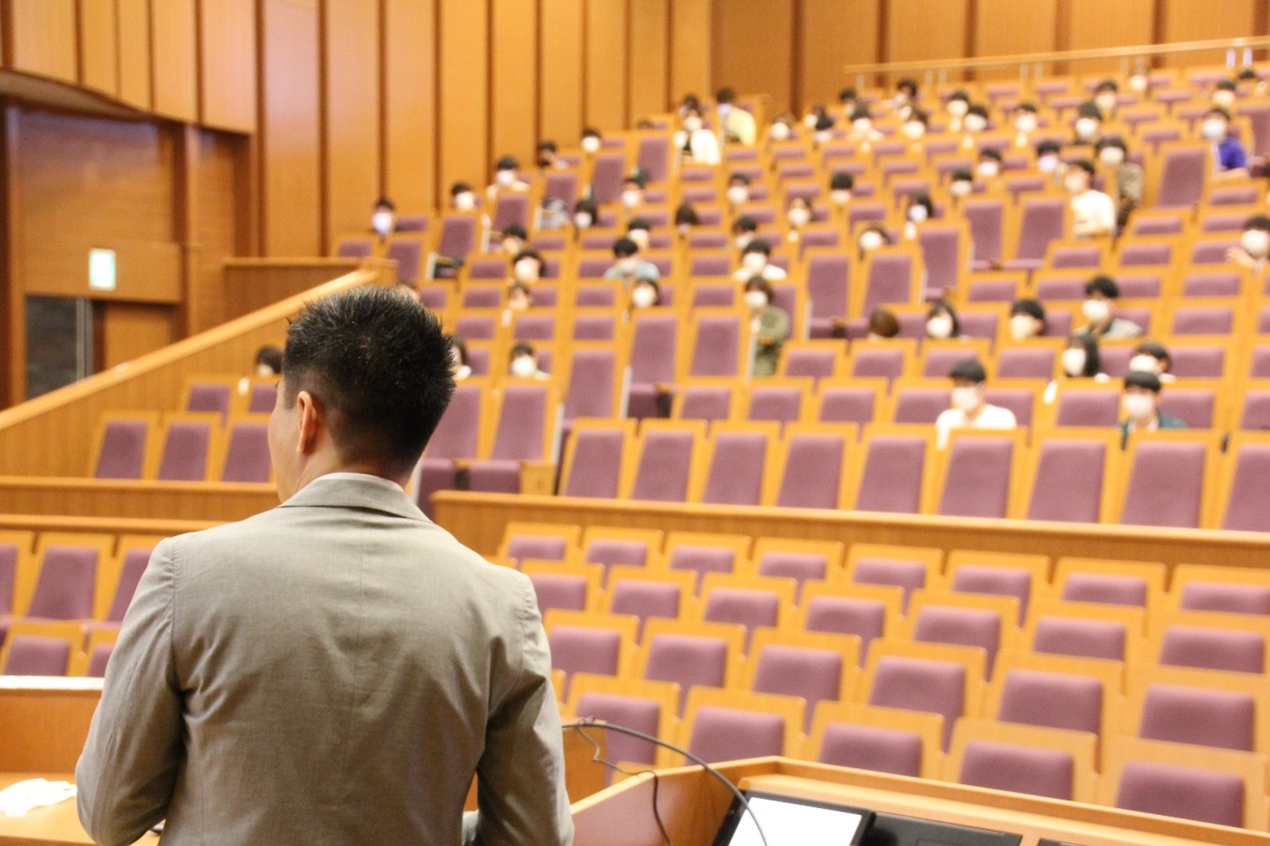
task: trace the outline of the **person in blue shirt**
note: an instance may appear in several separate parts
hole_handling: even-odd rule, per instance
[[[1200,131],[1203,138],[1214,145],[1214,161],[1217,179],[1242,178],[1248,176],[1246,151],[1242,143],[1236,138],[1229,134],[1230,114],[1226,109],[1215,106],[1206,112],[1200,126]]]

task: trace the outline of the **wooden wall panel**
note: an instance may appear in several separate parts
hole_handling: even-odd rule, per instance
[[[1064,0],[1067,20],[1059,22],[1058,47],[1062,50],[1075,50],[1147,44],[1153,42],[1155,22],[1155,0],[1118,0],[1114,14],[1108,14],[1107,0]]]
[[[318,14],[316,0],[261,0],[262,100],[260,104],[260,175],[262,244],[264,254],[278,256],[319,255],[325,250],[320,238],[320,173],[319,169]]]
[[[109,369],[171,344],[177,339],[175,328],[176,308],[172,306],[109,302],[98,306],[100,317],[95,324],[95,343],[98,347],[97,364],[100,370]]]
[[[567,141],[579,138],[583,127],[584,58],[584,0],[541,0],[540,45],[541,49],[539,130],[543,137]]]
[[[881,0],[805,0],[802,6],[799,39],[800,48],[796,108],[800,114],[814,104],[836,102],[839,91],[848,84],[855,85],[855,80],[846,78],[842,71],[844,65],[877,62],[879,46],[878,34],[881,18]]]
[[[628,109],[628,25],[626,0],[587,0],[586,15],[586,83],[584,121],[586,125],[601,127],[620,128],[625,125]]]
[[[492,0],[490,26],[491,54],[490,150],[493,157],[515,155],[527,168],[533,160],[538,139],[537,83],[539,63],[537,40],[538,26],[538,10],[536,4],[517,0]],[[557,138],[561,146],[575,144],[576,138]]]
[[[437,141],[439,148],[438,175],[438,194],[442,194],[452,182],[462,180],[477,185],[485,185],[490,174],[488,107],[488,6],[469,0],[439,0],[438,42],[439,46],[438,123]]]
[[[711,79],[713,88],[730,86],[742,93],[765,93],[771,96],[771,109],[776,112],[788,109],[792,101],[793,73],[794,3],[765,0],[727,0],[716,5],[712,19]],[[703,95],[712,92],[700,91]]]
[[[974,35],[974,56],[1015,55],[1025,53],[1050,52],[1056,49],[1057,0],[1031,0],[1024,4],[1006,0],[976,0]]]
[[[324,192],[326,212],[324,242],[329,244],[338,233],[368,229],[372,206],[380,192],[380,78],[379,47],[380,27],[377,4],[369,4],[362,0],[324,0],[323,36],[324,90],[323,128],[324,140]]]
[[[119,95],[122,100],[142,109],[149,109],[152,102],[149,0],[117,0],[117,21],[119,36]]]
[[[669,0],[632,0],[629,28],[628,48],[629,108],[626,125],[633,125],[641,115],[666,111],[669,104],[668,84],[669,76]]]
[[[256,126],[257,92],[256,20],[254,0],[205,0],[198,5],[199,20],[200,106],[199,119],[204,125],[247,133],[253,132]]]
[[[692,92],[704,97],[711,92],[711,26],[712,10],[710,0],[671,0],[670,40],[670,106],[676,103],[686,94]]]
[[[72,82],[77,80],[77,33],[75,0],[9,0],[11,31],[6,33],[10,49],[11,65],[13,69]]]
[[[969,0],[888,0],[884,61],[913,61],[963,57],[967,47]]]
[[[248,142],[243,138],[209,130],[197,132],[196,156],[194,160],[196,192],[193,199],[195,228],[191,239],[194,245],[196,268],[190,287],[196,288],[188,305],[192,332],[203,331],[224,322],[228,315],[226,298],[221,285],[222,261],[244,253],[244,235],[240,212],[244,205],[245,184],[243,151]]]
[[[117,10],[115,0],[79,0],[79,28],[78,33],[80,84],[117,97],[119,91]]]
[[[1160,19],[1157,31],[1161,41],[1171,42],[1204,40],[1251,35],[1255,32],[1257,5],[1266,5],[1252,0],[1223,0],[1217,3],[1200,0],[1159,0],[1158,11]],[[1203,62],[1223,62],[1225,58],[1224,50],[1211,53],[1193,53],[1166,58],[1165,65],[1185,66]]]
[[[384,0],[383,10],[384,52],[384,192],[393,198],[403,213],[426,213],[436,205],[435,189],[437,108],[436,91],[436,0]]]
[[[151,15],[153,82],[153,108],[156,113],[184,121],[193,121],[197,118],[198,88],[195,0],[151,0]]]

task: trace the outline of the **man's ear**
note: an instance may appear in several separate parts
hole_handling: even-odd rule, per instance
[[[320,432],[326,425],[325,413],[319,402],[307,391],[302,390],[297,393],[296,404],[300,416],[298,450],[305,454],[311,454],[315,449]]]

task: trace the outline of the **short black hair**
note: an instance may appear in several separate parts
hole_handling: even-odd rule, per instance
[[[1010,315],[1013,316],[1023,314],[1030,316],[1038,320],[1044,321],[1045,317],[1044,309],[1042,305],[1038,300],[1029,298],[1016,300],[1011,306]]]
[[[615,257],[622,258],[633,256],[639,252],[638,244],[632,239],[625,237],[616,240],[612,248]]]
[[[574,213],[590,213],[593,219],[598,218],[598,206],[593,199],[585,198],[580,200],[574,205]]]
[[[590,137],[603,138],[600,130],[591,126],[587,126],[583,131],[581,137],[583,138]]]
[[[1097,339],[1093,334],[1084,333],[1069,336],[1066,348],[1074,348],[1078,346],[1084,350],[1086,355],[1085,365],[1079,376],[1090,377],[1096,377],[1101,371],[1101,358]]]
[[[830,190],[852,190],[854,186],[854,177],[851,173],[844,171],[837,171],[832,174],[830,181]]]
[[[375,201],[374,209],[385,208],[391,211],[395,212],[395,205],[391,199],[385,196],[381,196]]]
[[[929,125],[929,113],[919,108],[913,108],[910,112],[907,121],[916,121],[925,126]]]
[[[1124,383],[1124,387],[1138,387],[1147,389],[1157,394],[1161,391],[1163,385],[1157,374],[1146,371],[1131,371],[1125,376]]]
[[[754,275],[746,281],[743,291],[747,292],[754,290],[762,291],[766,296],[770,305],[774,297],[774,291],[769,281],[761,275]]]
[[[751,177],[747,174],[743,172],[733,172],[729,174],[728,182],[737,181],[749,186],[752,182]]]
[[[1083,103],[1078,107],[1077,114],[1077,118],[1093,118],[1101,121],[1103,117],[1101,110],[1096,103],[1091,101]]]
[[[934,218],[935,214],[934,204],[930,195],[925,191],[913,191],[909,196],[909,206],[919,205],[925,208],[927,212],[928,218]]]
[[[404,297],[391,288],[365,287],[343,292],[309,303],[290,324],[286,341],[282,396],[287,408],[292,408],[301,389],[311,394],[325,413],[333,442],[345,462],[380,461],[392,473],[407,473],[414,466],[448,406],[456,386],[451,374],[451,345],[437,317],[413,299]]]
[[[1171,360],[1171,357],[1166,347],[1157,341],[1148,340],[1140,343],[1136,346],[1133,352],[1135,355],[1139,353],[1149,355],[1158,360]]]
[[[502,234],[503,238],[510,237],[515,237],[525,241],[528,237],[528,233],[523,225],[517,223],[513,223],[503,227]]]
[[[839,97],[840,102],[852,101],[858,98],[857,90],[854,87],[847,87],[840,90]]]
[[[451,186],[450,192],[451,196],[456,196],[460,194],[473,192],[473,188],[468,182],[458,181]]]
[[[1121,136],[1115,135],[1111,136],[1106,136],[1100,139],[1095,146],[1095,150],[1100,153],[1104,148],[1117,148],[1127,153],[1128,149],[1127,144]]]
[[[1259,76],[1256,70],[1251,67],[1244,67],[1238,72],[1237,77],[1238,80],[1258,80]]]
[[[630,219],[627,226],[627,232],[638,230],[651,231],[651,223],[647,218],[638,216]]]
[[[965,89],[960,89],[955,91],[949,96],[948,100],[961,100],[969,102],[969,94]]]
[[[256,352],[255,363],[258,366],[262,364],[269,366],[275,374],[280,374],[283,369],[283,352],[279,347],[272,345],[267,345],[262,347]]]
[[[927,314],[927,320],[941,314],[946,314],[951,318],[952,324],[952,328],[950,334],[950,338],[957,338],[961,335],[959,318],[956,311],[952,305],[946,301],[942,300],[938,300],[930,304]]]
[[[1236,81],[1231,79],[1222,79],[1217,81],[1214,87],[1217,90],[1237,91],[1237,86]],[[1255,71],[1251,78],[1256,78]]]
[[[770,257],[772,249],[768,242],[759,238],[755,238],[747,244],[743,251],[744,254],[757,253],[761,253]]]
[[[952,170],[949,177],[950,181],[973,181],[974,177],[973,171],[968,168],[957,168]]]
[[[977,115],[987,120],[989,117],[989,112],[986,106],[982,104],[975,104],[970,106],[967,111],[967,115]]]
[[[1255,215],[1248,218],[1243,225],[1243,230],[1258,230],[1270,232],[1270,217],[1263,215]]]
[[[699,225],[700,221],[699,215],[691,202],[684,200],[676,208],[674,216],[674,221],[676,225],[688,224],[689,225]]]
[[[1061,144],[1053,140],[1043,140],[1036,145],[1036,152],[1038,157],[1044,155],[1053,153],[1054,154],[1061,152]]]
[[[956,363],[949,372],[949,378],[966,380],[978,384],[986,381],[986,371],[983,364],[973,357]]]
[[[634,182],[641,190],[645,187],[649,178],[649,171],[641,166],[635,166],[624,178],[625,183]]]
[[[525,355],[531,355],[536,357],[536,352],[533,346],[527,342],[521,341],[512,346],[509,351],[509,361],[513,360],[518,357]]]
[[[1105,78],[1096,85],[1095,93],[1106,91],[1118,92],[1119,89],[1118,84],[1114,79],[1109,78]]]
[[[748,215],[743,215],[736,218],[733,223],[731,229],[733,233],[750,232],[756,232],[758,228],[758,223],[756,219]]]
[[[863,104],[858,104],[852,111],[849,119],[853,121],[861,119],[871,119],[871,115],[868,106]]]
[[[999,149],[991,147],[984,147],[979,150],[978,157],[981,159],[987,158],[998,162],[1002,162],[1002,155]]]
[[[516,170],[519,166],[518,160],[513,156],[507,155],[499,158],[496,162],[495,166],[496,170]]]
[[[1038,112],[1038,108],[1036,104],[1030,101],[1025,101],[1018,103],[1015,107],[1015,111],[1020,111],[1032,113],[1034,114]]]
[[[1231,113],[1225,108],[1218,106],[1211,106],[1204,114],[1204,118],[1216,115],[1221,117],[1228,123],[1232,120]]]
[[[896,90],[906,90],[911,96],[916,97],[918,90],[918,84],[915,79],[906,77],[899,80],[896,86]]]
[[[557,144],[552,140],[543,140],[538,145],[538,150],[541,151],[545,150],[554,153],[558,150]]]
[[[825,131],[833,128],[834,124],[833,118],[827,114],[824,114],[817,118],[814,128],[817,131]]]
[[[1069,167],[1082,170],[1089,174],[1092,178],[1096,171],[1094,164],[1088,159],[1082,158],[1069,162]]]
[[[538,265],[540,274],[545,268],[545,262],[540,253],[533,249],[524,249],[515,255],[512,260],[513,266],[523,259],[531,259],[536,261]]]
[[[716,101],[720,104],[732,104],[736,99],[736,94],[734,89],[730,87],[724,87],[719,89],[716,95]]]
[[[1086,295],[1091,295],[1097,293],[1101,294],[1109,299],[1117,299],[1120,293],[1118,285],[1112,277],[1105,275],[1097,275],[1092,278],[1086,283],[1085,290]]]

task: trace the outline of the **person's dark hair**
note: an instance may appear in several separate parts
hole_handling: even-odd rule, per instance
[[[729,184],[736,182],[738,182],[747,186],[752,183],[751,177],[747,174],[742,172],[734,172],[729,175],[728,180]]]
[[[574,213],[589,213],[592,217],[592,221],[597,220],[599,215],[598,206],[593,200],[586,198],[578,201],[574,207]]]
[[[699,216],[691,202],[685,200],[678,205],[675,211],[674,218],[675,225],[681,225],[685,224],[695,226],[700,224]]]
[[[952,181],[973,181],[974,177],[974,173],[968,168],[958,168],[951,171],[949,179]]]
[[[417,302],[388,288],[367,287],[339,293],[306,305],[287,330],[282,398],[287,408],[294,408],[299,391],[311,393],[325,415],[334,445],[345,462],[381,461],[392,474],[408,473],[419,458],[453,396],[450,344],[437,317]]]
[[[272,345],[268,345],[262,347],[257,351],[254,362],[256,366],[263,365],[267,366],[272,370],[274,374],[281,374],[283,369],[283,363],[284,359],[282,350],[276,346]]]
[[[736,101],[736,94],[734,89],[730,87],[724,87],[719,89],[716,95],[716,101],[720,104],[730,104]]]
[[[1088,333],[1068,336],[1067,348],[1074,348],[1078,346],[1085,351],[1085,365],[1079,376],[1093,378],[1101,372],[1101,362],[1098,341],[1096,337]]]
[[[1171,361],[1171,357],[1166,347],[1162,344],[1156,341],[1147,340],[1140,343],[1134,348],[1133,355],[1144,354],[1162,361]]]
[[[655,295],[654,300],[654,304],[658,306],[661,302],[660,287],[658,280],[650,277],[636,277],[632,284],[632,289],[636,288],[642,285],[651,286],[654,290]]]
[[[1259,76],[1256,70],[1250,67],[1245,67],[1237,73],[1237,80],[1250,80],[1255,81],[1259,80]]]
[[[833,128],[834,124],[834,120],[829,114],[824,114],[819,117],[816,122],[814,128],[815,131],[825,131]]]
[[[512,293],[522,293],[532,301],[532,293],[530,287],[520,282],[515,282],[508,286],[508,292],[509,298]]]
[[[1105,91],[1118,92],[1119,90],[1118,84],[1114,79],[1106,78],[1098,83],[1095,89],[1095,93],[1100,93]]]
[[[543,140],[538,145],[538,151],[548,151],[555,154],[558,150],[557,144],[552,140]]]
[[[951,318],[952,324],[951,332],[949,338],[955,338],[960,337],[961,333],[958,315],[952,305],[945,301],[941,300],[931,303],[927,313],[927,320],[942,314],[946,314]]]
[[[1085,295],[1091,295],[1097,293],[1102,295],[1109,299],[1117,299],[1119,296],[1119,287],[1115,280],[1109,276],[1103,275],[1097,275],[1090,279],[1085,286]]]
[[[956,380],[959,379],[973,382],[977,384],[986,382],[986,371],[983,364],[973,357],[956,363],[949,372],[949,378]]]
[[[995,161],[999,163],[1002,161],[1002,155],[999,149],[989,147],[985,147],[979,150],[978,158],[981,160],[987,159]]]
[[[1154,373],[1143,371],[1131,371],[1124,377],[1124,386],[1144,388],[1158,394],[1162,391],[1162,383],[1158,376]]]
[[[473,192],[473,188],[468,182],[458,181],[451,186],[450,193],[452,197],[464,193],[469,193]]]
[[[1069,167],[1072,168],[1083,170],[1092,177],[1096,171],[1094,164],[1090,160],[1082,158],[1069,162]]]
[[[680,105],[681,109],[695,109],[700,110],[700,102],[698,96],[694,93],[689,93],[684,95]]]
[[[1127,144],[1122,137],[1116,135],[1114,136],[1107,136],[1100,139],[1095,146],[1095,151],[1100,154],[1103,149],[1110,148],[1116,148],[1126,153],[1128,150]]]
[[[1036,145],[1036,153],[1038,157],[1043,155],[1052,154],[1057,154],[1061,152],[1061,144],[1053,140],[1043,140]]]
[[[459,353],[459,363],[465,366],[469,364],[468,355],[465,338],[457,333],[449,337],[449,342],[451,347]]]
[[[1243,225],[1243,230],[1258,230],[1270,232],[1270,216],[1260,215],[1255,215],[1248,218]]]
[[[748,215],[743,215],[736,218],[733,223],[731,229],[734,234],[749,232],[756,232],[758,228],[758,223],[756,219]]]
[[[394,212],[396,211],[395,205],[391,199],[385,196],[381,196],[375,203],[373,208],[378,209],[382,208]]]
[[[949,101],[954,100],[959,100],[966,101],[968,104],[970,98],[969,94],[966,90],[960,89],[953,92],[949,97]]]
[[[594,127],[585,127],[581,136],[583,138],[591,137],[602,138],[600,130]]]
[[[545,268],[545,262],[540,253],[533,249],[525,249],[516,254],[511,261],[513,266],[523,259],[532,259],[536,261],[538,265],[540,274]]]
[[[512,223],[503,228],[502,235],[504,238],[513,237],[523,240],[528,240],[528,234],[524,226],[516,223]]]
[[[860,104],[855,107],[851,113],[850,118],[851,121],[862,119],[871,119],[871,115],[867,105]]]
[[[774,292],[770,282],[760,275],[756,275],[748,279],[744,287],[745,292],[756,290],[762,291],[765,295],[770,305],[774,298]]]
[[[1015,111],[1027,112],[1034,114],[1038,113],[1038,108],[1036,104],[1030,101],[1024,101],[1019,103],[1015,107]]]
[[[853,87],[847,87],[840,90],[839,95],[839,101],[842,102],[855,101],[858,97],[857,90]]]
[[[499,158],[496,162],[495,166],[496,170],[515,170],[519,168],[518,160],[513,156],[508,155]]]
[[[987,107],[982,104],[976,104],[969,106],[967,111],[967,115],[976,115],[988,120],[990,116]]]
[[[651,231],[651,222],[646,218],[637,216],[632,218],[628,223],[627,228],[627,232],[638,230]]]
[[[770,256],[772,249],[768,242],[759,238],[754,238],[744,249],[742,254],[761,253],[766,256]]]
[[[1035,299],[1026,298],[1015,301],[1011,307],[1010,316],[1024,314],[1032,317],[1043,322],[1045,318],[1044,308],[1041,303]]]
[[[634,183],[642,190],[646,186],[649,176],[648,170],[640,166],[636,166],[626,175],[624,183]]]
[[[639,251],[638,244],[632,239],[624,237],[616,240],[613,246],[613,253],[616,258],[624,258],[636,255]]]
[[[1212,106],[1204,114],[1204,118],[1207,118],[1211,116],[1219,116],[1229,123],[1232,119],[1231,113],[1225,108],[1218,106]]]
[[[536,356],[536,352],[533,346],[529,343],[521,341],[512,346],[509,352],[509,362],[517,358],[526,355]]]
[[[1101,121],[1103,118],[1102,112],[1095,102],[1090,101],[1081,104],[1078,108],[1077,113],[1077,118],[1093,118]]]
[[[909,200],[908,204],[910,207],[916,205],[926,208],[928,220],[935,218],[935,210],[933,201],[929,194],[924,191],[915,191],[909,195]]]
[[[929,126],[929,113],[921,109],[915,108],[911,110],[907,119],[909,121],[915,121],[920,123],[924,126]]]
[[[837,171],[832,174],[830,181],[830,190],[852,190],[854,186],[854,177],[851,173],[844,171]]]
[[[918,91],[918,84],[915,79],[906,77],[899,80],[896,85],[896,89],[905,91],[911,98],[916,98]]]
[[[1214,87],[1217,90],[1227,90],[1232,92],[1237,90],[1237,84],[1235,80],[1231,79],[1222,79],[1217,81]],[[1257,77],[1254,71],[1251,78],[1255,79]]]
[[[879,234],[882,238],[883,244],[888,245],[892,244],[892,239],[887,229],[881,225],[877,224],[871,224],[863,229],[857,237],[857,242],[861,236],[868,232],[873,232]]]
[[[900,328],[897,318],[892,312],[884,308],[878,307],[870,314],[866,332],[885,338],[893,338],[898,336]]]

